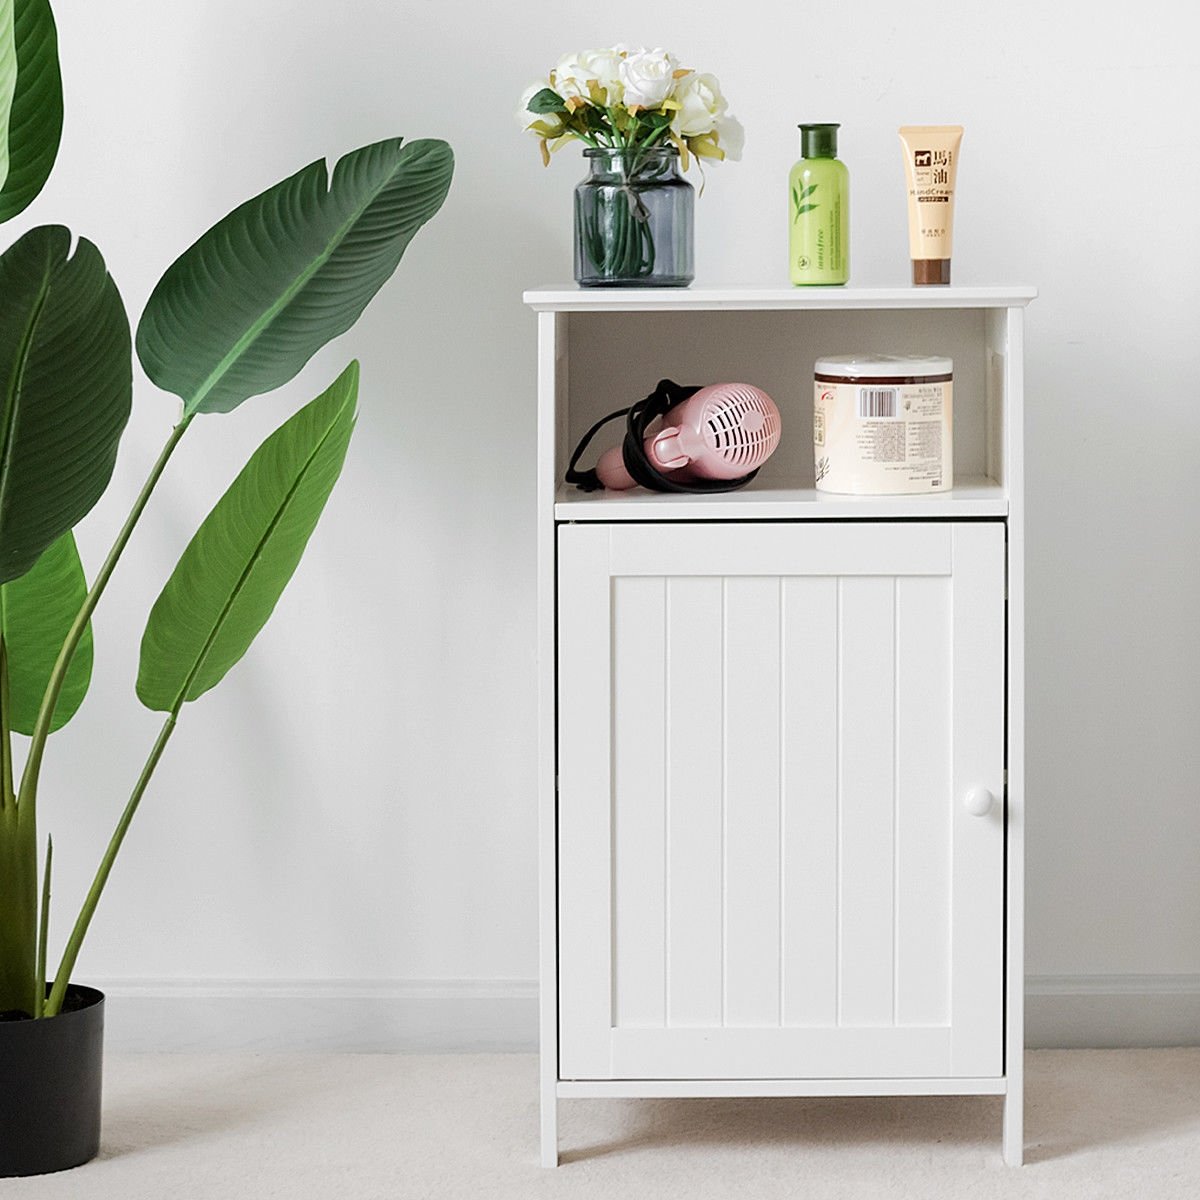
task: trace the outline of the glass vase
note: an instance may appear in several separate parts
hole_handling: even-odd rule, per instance
[[[581,286],[683,287],[694,279],[693,254],[694,189],[679,173],[679,152],[673,147],[625,150],[589,148],[583,152],[590,172],[574,191],[574,276]]]

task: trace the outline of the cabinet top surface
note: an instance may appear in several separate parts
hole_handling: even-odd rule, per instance
[[[524,293],[524,302],[536,311],[591,312],[746,310],[901,309],[1022,307],[1038,295],[1035,287],[1020,285],[993,286],[809,287],[736,285],[678,288],[581,288],[571,283],[530,289]]]

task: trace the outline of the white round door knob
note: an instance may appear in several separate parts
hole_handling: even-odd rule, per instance
[[[982,817],[987,815],[991,810],[995,801],[993,793],[985,787],[980,786],[970,789],[964,799],[964,808],[973,816]]]

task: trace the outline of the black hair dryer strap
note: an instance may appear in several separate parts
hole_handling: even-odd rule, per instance
[[[577,469],[579,460],[596,433],[607,424],[629,413],[629,407],[611,413],[595,423],[585,434],[576,447],[571,457],[565,476],[565,482],[575,486],[585,492],[600,490],[603,486],[599,479],[596,469],[592,468],[582,471]]]

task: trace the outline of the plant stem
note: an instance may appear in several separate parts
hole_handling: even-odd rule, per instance
[[[168,714],[114,831],[71,932],[56,974],[52,990],[45,1006],[45,1015],[49,1017],[59,1013],[71,975],[83,941],[124,839],[152,775],[175,728],[178,712],[178,706]]]
[[[0,587],[0,754],[1,796],[0,813],[0,1010],[12,1009],[32,1013],[36,1004],[35,977],[37,923],[37,866],[36,823],[20,826],[12,789],[11,707],[7,663],[7,646],[3,639],[3,591]]]
[[[42,884],[41,912],[39,926],[33,1016],[37,1018],[43,1017],[46,995],[46,968],[51,892],[51,873],[53,850],[52,837],[48,837]]]
[[[0,811],[7,809],[14,804],[13,766],[12,743],[9,715],[11,708],[9,676],[7,662],[7,646],[3,638],[4,620],[4,600],[3,585],[0,585]]]
[[[36,970],[37,903],[37,847],[28,831],[18,827],[16,807],[11,806],[0,814],[0,1010],[15,1010],[32,1014],[34,1006],[34,981]]]
[[[141,490],[132,509],[99,571],[64,641],[49,679],[35,723],[17,800],[19,820],[22,825],[35,819],[36,797],[42,759],[54,712],[74,653],[92,615],[166,465],[192,420],[192,416],[185,416],[174,428]]]

